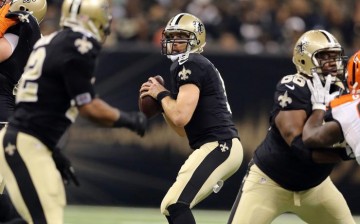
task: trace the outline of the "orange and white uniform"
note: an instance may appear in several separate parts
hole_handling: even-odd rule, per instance
[[[356,160],[360,165],[360,94],[347,94],[335,99],[330,103],[331,111],[334,120],[336,120],[340,125],[346,142],[352,149],[356,158]]]

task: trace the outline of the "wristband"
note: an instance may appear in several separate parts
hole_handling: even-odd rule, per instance
[[[321,110],[326,111],[326,105],[324,104],[319,103],[315,103],[314,105],[313,103],[312,110],[317,110],[317,109]]]
[[[161,102],[162,99],[168,96],[171,96],[171,93],[169,91],[165,90],[166,91],[161,91],[163,92],[158,93],[157,98],[156,96],[157,101]]]

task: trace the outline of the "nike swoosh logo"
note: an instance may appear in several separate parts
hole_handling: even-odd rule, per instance
[[[293,85],[291,86],[286,84],[284,85],[290,89],[290,90],[294,90],[295,88],[295,86]]]

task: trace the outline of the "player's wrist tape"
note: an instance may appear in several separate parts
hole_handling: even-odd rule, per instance
[[[165,90],[166,91],[161,91],[163,92],[158,93],[157,98],[156,96],[157,101],[161,102],[162,99],[168,96],[171,96],[171,93],[169,91]]]
[[[317,110],[317,109],[321,110],[326,111],[326,105],[321,103],[315,103],[314,105],[313,103],[312,110]]]

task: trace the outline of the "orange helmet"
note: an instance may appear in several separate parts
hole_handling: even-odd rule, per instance
[[[347,67],[347,85],[349,89],[350,93],[359,93],[360,87],[359,88],[360,80],[360,50],[351,56],[351,57],[348,62]]]

